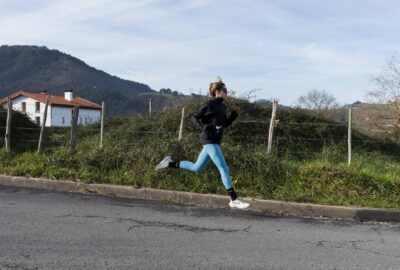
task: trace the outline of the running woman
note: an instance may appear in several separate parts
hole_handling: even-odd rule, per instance
[[[232,208],[245,209],[249,207],[249,203],[239,200],[232,183],[229,170],[221,150],[220,145],[224,129],[231,125],[238,115],[237,111],[232,111],[231,115],[227,118],[226,113],[226,106],[222,103],[228,98],[227,93],[227,88],[220,78],[217,81],[210,84],[209,91],[210,94],[213,98],[197,111],[193,116],[193,121],[201,130],[201,135],[203,148],[199,155],[197,162],[193,163],[189,161],[173,161],[171,156],[167,156],[156,166],[156,170],[164,169],[168,167],[192,171],[198,173],[203,170],[210,160],[216,165],[221,175],[222,181],[231,199],[228,205]]]

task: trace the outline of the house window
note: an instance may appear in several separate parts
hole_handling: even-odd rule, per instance
[[[90,118],[89,122],[90,120],[90,125],[92,122],[92,118]]]
[[[40,117],[36,117],[35,120],[36,124],[39,125],[40,125]]]
[[[40,112],[40,102],[37,102],[35,103],[36,107],[36,111],[35,109],[36,113],[38,113]]]
[[[21,108],[22,112],[26,112],[26,102],[22,102],[21,104]]]
[[[65,124],[65,117],[62,117],[62,124]]]
[[[82,126],[82,117],[80,117],[80,123]]]

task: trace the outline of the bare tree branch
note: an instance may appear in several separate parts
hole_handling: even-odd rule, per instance
[[[384,105],[385,110],[389,112],[393,118],[388,122],[391,123],[382,126],[382,122],[380,128],[384,129],[386,134],[387,133],[391,134],[391,137],[395,142],[400,143],[400,60],[398,55],[391,55],[388,59],[382,69],[381,73],[371,78],[371,82],[373,86],[373,90],[367,91],[367,95],[380,103]]]
[[[307,92],[307,94],[299,97],[297,101],[298,106],[302,108],[311,109],[309,110],[314,110],[319,113],[324,114],[328,116],[329,109],[330,110],[337,108],[339,105],[335,97],[323,89],[319,90],[321,89],[314,88]]]

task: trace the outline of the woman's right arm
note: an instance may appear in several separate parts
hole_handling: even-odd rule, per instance
[[[207,103],[201,107],[197,112],[195,112],[192,118],[193,121],[195,125],[202,129],[204,125],[203,119],[207,112],[209,107],[209,103]]]

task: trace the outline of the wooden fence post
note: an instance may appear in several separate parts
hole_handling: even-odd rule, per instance
[[[39,139],[38,148],[37,153],[40,153],[42,145],[42,141],[43,139],[45,126],[47,118],[47,114],[48,106],[49,102],[50,94],[48,94],[47,97],[46,103],[44,111],[43,120],[41,127]]]
[[[180,127],[178,139],[179,142],[181,140],[183,131],[184,119],[185,107],[182,108],[182,113]]]
[[[72,114],[71,125],[71,138],[70,145],[71,143],[71,148],[73,151],[76,147],[77,139],[76,135],[78,118],[79,112],[79,108],[78,106],[74,106]]]
[[[351,164],[352,158],[352,109],[350,106],[349,110],[348,121],[348,166],[352,165]]]
[[[149,102],[149,115],[153,114],[152,113],[152,100],[150,97]]]
[[[5,149],[8,151],[10,151],[11,147],[11,130],[12,112],[12,106],[11,99],[12,98],[8,97],[7,104],[7,121],[6,125],[5,142]]]
[[[267,153],[268,157],[271,153],[272,147],[273,133],[275,124],[276,112],[277,106],[277,102],[275,99],[272,104],[272,113],[270,123],[269,133],[268,138],[268,142]]]
[[[103,100],[102,104],[101,121],[101,126],[100,143],[100,148],[103,148],[104,131],[104,125],[105,109],[105,103]]]

